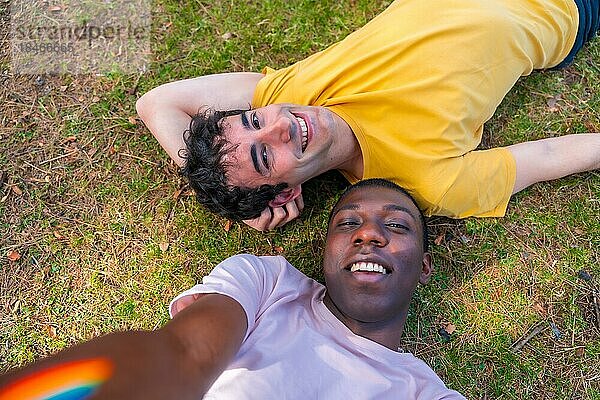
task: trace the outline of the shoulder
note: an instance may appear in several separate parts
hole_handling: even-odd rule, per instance
[[[269,285],[275,284],[275,281],[284,280],[293,280],[310,279],[293,266],[282,256],[258,256],[250,254],[239,254],[228,258],[217,265],[210,275],[226,274],[241,277],[245,276],[247,277],[252,276],[254,281],[260,281]]]

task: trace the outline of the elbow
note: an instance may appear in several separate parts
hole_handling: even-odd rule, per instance
[[[141,96],[135,103],[135,107],[138,115],[147,126],[147,119],[151,112],[152,107],[154,102],[152,97],[152,91],[150,91]]]

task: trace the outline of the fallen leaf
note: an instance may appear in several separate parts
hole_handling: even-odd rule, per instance
[[[101,100],[100,99],[98,96],[93,96],[92,101],[93,102],[95,103]]]
[[[87,153],[89,157],[91,157],[96,154],[97,150],[97,148],[96,147],[92,147]]]
[[[133,125],[137,125],[137,121],[136,117],[132,116],[128,117],[128,122]]]
[[[169,243],[163,242],[159,244],[159,247],[162,252],[166,252],[167,251],[169,247]]]
[[[583,347],[579,347],[578,349],[577,347],[575,354],[576,352],[576,355],[580,357],[584,356],[585,352],[585,348]]]
[[[275,246],[274,249],[277,253],[282,253],[284,252],[284,248],[280,246]]]
[[[53,235],[58,239],[61,240],[65,238],[62,234],[59,234],[61,233],[57,231],[53,231]]]
[[[173,198],[174,200],[178,200],[179,196],[180,197],[183,190],[184,189],[180,189],[176,190],[173,194]]]
[[[558,104],[557,104],[560,99],[561,99],[562,95],[561,94],[557,94],[559,95],[556,95],[547,99],[547,104],[551,112],[555,112],[559,110]]]
[[[222,39],[227,40],[231,39],[233,36],[234,35],[230,32],[227,32],[222,35],[221,36]]]
[[[60,6],[57,5],[49,7],[49,11],[53,12],[57,12],[62,10],[62,8]]]
[[[450,335],[456,331],[456,326],[454,324],[448,323],[444,328],[449,335],[450,333]]]
[[[444,234],[439,234],[434,241],[435,245],[441,245],[441,244],[444,240]]]
[[[70,143],[75,141],[77,140],[76,136],[70,136],[66,138],[65,137],[65,141]]]
[[[546,310],[543,306],[543,305],[537,302],[533,305],[534,310],[535,310],[540,313],[545,315],[546,314]]]
[[[46,330],[49,336],[53,338],[57,337],[57,331],[55,327],[51,325],[47,325],[46,328]]]
[[[21,196],[23,193],[21,189],[16,185],[15,185],[11,187],[12,191],[18,196]]]
[[[223,228],[226,231],[224,232],[229,232],[231,228],[233,223],[232,222],[231,220],[227,220]]]
[[[8,250],[7,256],[9,260],[14,262],[19,260],[21,257],[21,256],[18,252],[14,250],[10,250],[9,252]]]

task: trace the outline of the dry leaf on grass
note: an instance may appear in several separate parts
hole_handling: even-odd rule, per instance
[[[225,227],[223,227],[226,232],[229,232],[233,224],[231,220],[227,220],[224,226]]]
[[[56,338],[57,336],[57,332],[56,327],[55,327],[51,325],[47,325],[46,328],[46,330],[48,334],[51,338]]]
[[[162,252],[166,252],[167,251],[169,247],[169,243],[163,242],[159,244],[159,247]]]
[[[21,256],[18,252],[14,250],[10,250],[7,254],[7,257],[9,260],[14,262],[19,260],[21,257]]]
[[[454,324],[448,323],[444,328],[449,335],[450,333],[450,335],[456,331],[456,326]]]
[[[181,194],[183,190],[183,188],[181,189],[176,190],[173,194],[173,199],[177,201],[181,195]]]
[[[540,313],[544,315],[545,315],[547,311],[546,310],[543,305],[537,302],[533,305],[534,310],[535,310]]]
[[[21,189],[16,185],[13,185],[11,188],[13,192],[14,193],[18,196],[21,196],[23,193]]]
[[[136,117],[132,116],[129,116],[128,118],[128,122],[133,125],[137,125],[137,121]]]
[[[443,243],[445,234],[440,234],[439,237],[438,235],[434,241],[435,245],[441,245],[441,243]]]
[[[551,112],[555,112],[559,110],[558,102],[561,98],[562,96],[563,95],[559,94],[547,99],[547,103],[548,107]]]
[[[274,249],[277,253],[282,253],[284,252],[284,248],[280,246],[275,246]]]

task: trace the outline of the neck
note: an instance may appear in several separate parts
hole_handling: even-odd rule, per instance
[[[362,152],[359,145],[357,140],[353,134],[355,144],[354,149],[349,153],[351,154],[347,160],[337,168],[337,169],[345,172],[358,180],[363,179],[364,170],[364,166]]]
[[[395,351],[399,349],[400,338],[402,334],[408,310],[404,310],[396,316],[387,320],[380,321],[366,322],[357,320],[346,315],[340,310],[326,293],[324,299],[324,303],[331,312],[337,318],[356,335],[364,337],[388,348]]]
[[[351,175],[357,179],[362,179],[364,168],[362,152],[359,142],[349,124],[340,116],[334,112],[333,112],[336,122],[336,127],[341,133],[339,137],[338,148],[340,150],[339,157],[340,162],[331,169],[334,168],[345,172]]]

